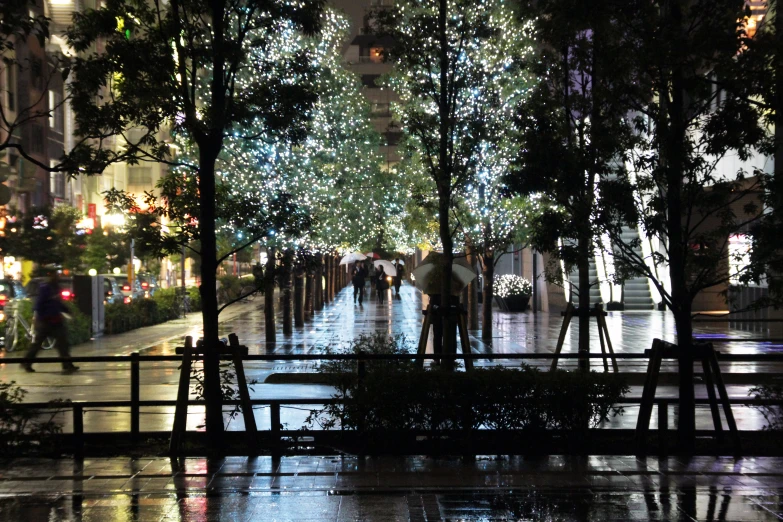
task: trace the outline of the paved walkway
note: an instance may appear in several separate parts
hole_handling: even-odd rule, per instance
[[[554,457],[532,458],[481,458],[467,463],[458,459],[321,457],[203,459],[89,459],[85,461],[17,459],[0,465],[0,520],[9,521],[266,521],[321,521],[416,522],[448,520],[479,521],[503,520],[556,521],[775,521],[783,519],[783,459],[703,457],[688,460],[623,457]]]
[[[278,335],[278,342],[272,345],[265,342],[262,299],[228,308],[221,316],[221,334],[236,332],[252,353],[293,354],[319,353],[326,346],[344,345],[359,335],[380,331],[395,335],[402,334],[413,344],[418,340],[422,320],[420,293],[410,285],[403,285],[400,299],[388,298],[382,305],[369,298],[361,306],[352,302],[352,289],[345,288],[336,299],[290,336]],[[81,363],[81,371],[74,375],[61,375],[58,365],[36,364],[36,374],[25,374],[18,364],[1,364],[14,354],[4,354],[0,361],[0,381],[15,380],[29,392],[25,400],[37,402],[60,398],[75,400],[128,400],[130,379],[128,363]],[[532,313],[511,314],[498,312],[495,316],[495,336],[490,345],[481,341],[480,332],[471,332],[472,351],[479,353],[502,353],[553,352],[562,321],[560,314]],[[200,315],[192,314],[186,319],[103,338],[74,347],[73,355],[124,355],[136,350],[146,354],[173,354],[176,346],[181,346],[184,335],[200,336]],[[654,337],[675,341],[674,323],[670,314],[662,312],[610,312],[607,321],[616,352],[638,353],[649,347]],[[248,363],[248,378],[258,381],[251,396],[270,398],[329,398],[333,392],[326,386],[293,384],[262,384],[271,373],[313,372],[313,363],[281,362]],[[179,376],[177,363],[141,364],[141,399],[175,399]],[[736,329],[726,322],[701,322],[696,324],[696,334],[708,338],[729,336],[740,339],[783,337],[774,330],[780,324],[754,325],[759,331],[752,332]],[[114,408],[86,411],[85,422],[86,431],[123,431],[129,428],[128,410]],[[172,408],[143,408],[140,429],[154,431],[170,429],[173,418]],[[761,365],[757,363],[724,364],[724,372],[752,381],[761,373],[783,373],[783,365]],[[719,345],[721,350],[736,353],[781,353],[783,348],[779,342],[755,343],[732,342]],[[755,429],[764,426],[764,419],[754,409],[738,407],[735,411],[740,429]],[[300,427],[307,414],[306,408],[284,408],[282,421],[292,427]],[[635,426],[636,408],[628,407],[624,416],[613,419],[605,428]],[[628,361],[621,364],[622,371],[639,375],[645,369],[646,361]],[[578,339],[575,321],[565,342],[564,352],[575,352]],[[734,397],[747,397],[749,384],[729,385],[729,394]],[[203,416],[198,408],[193,408],[189,420],[189,430],[201,424]],[[257,421],[261,430],[269,426],[269,411],[258,408]],[[699,414],[698,427],[705,428],[712,426],[707,409]],[[241,419],[235,419],[228,427],[233,430],[243,430]],[[670,387],[661,389],[660,396],[676,396],[676,391]],[[70,430],[70,416],[63,416],[65,431]],[[631,396],[641,395],[640,386],[632,386]],[[594,346],[598,346],[597,328],[592,327]],[[600,360],[592,362],[596,370],[602,370]],[[676,412],[672,411],[669,425],[674,426]],[[56,355],[51,351],[42,353],[42,358]],[[507,364],[516,366],[520,362],[507,360]],[[549,366],[547,360],[535,364]],[[696,392],[706,397],[704,388]],[[497,364],[484,361],[476,364]]]

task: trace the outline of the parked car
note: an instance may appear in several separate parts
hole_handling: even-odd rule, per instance
[[[0,279],[0,320],[5,319],[5,309],[7,304],[15,299],[23,299],[26,295],[23,285],[18,281],[10,279]]]
[[[139,281],[140,285],[145,297],[150,297],[154,295],[158,288],[157,279],[154,275],[147,273],[143,274],[137,274],[137,280]]]
[[[60,277],[59,281],[61,298],[64,301],[68,301],[70,302],[75,300],[75,296],[73,290],[73,279],[70,277]],[[29,298],[35,300],[38,294],[38,290],[40,286],[48,281],[48,277],[37,277],[31,279],[24,288],[24,290]]]
[[[133,280],[135,281],[132,289],[127,277],[124,275],[114,276],[118,284],[120,291],[123,296],[123,302],[127,304],[136,299],[140,299],[144,297],[144,292],[138,279]]]
[[[123,295],[121,287],[114,275],[103,275],[104,295],[104,303],[107,304],[118,303],[123,302]]]

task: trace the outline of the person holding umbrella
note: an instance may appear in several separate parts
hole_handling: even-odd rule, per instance
[[[383,304],[384,300],[383,297],[385,293],[389,286],[384,268],[382,265],[375,267],[377,268],[376,275],[376,287],[379,304]]]
[[[402,281],[404,274],[404,266],[402,261],[398,260],[395,264],[396,274],[393,279],[393,283],[395,288],[396,297],[400,298],[400,289]]]
[[[361,306],[363,302],[364,289],[366,274],[364,267],[362,265],[358,265],[353,271],[352,283],[354,288],[354,303],[356,303],[358,294],[358,301]]]

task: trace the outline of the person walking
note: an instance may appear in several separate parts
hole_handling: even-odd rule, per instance
[[[390,287],[386,278],[386,274],[383,266],[379,266],[376,275],[376,286],[378,301],[381,305],[384,301],[384,297],[386,290]]]
[[[404,267],[401,263],[396,263],[395,265],[397,272],[396,276],[393,278],[394,288],[395,286],[396,297],[399,298],[400,296],[400,289],[403,277],[404,277]]]
[[[358,303],[362,306],[363,301],[365,281],[366,275],[362,266],[353,269],[352,276],[352,282],[354,289],[354,303],[356,303],[358,295]]]
[[[25,356],[29,359],[34,359],[40,350],[44,340],[48,338],[54,338],[57,349],[61,358],[65,359],[71,359],[69,348],[67,328],[65,324],[66,307],[62,301],[59,284],[59,278],[57,272],[53,272],[50,276],[49,281],[41,285],[38,290],[38,296],[34,308],[35,315],[34,326],[34,339]],[[80,369],[69,360],[62,362],[63,373],[72,373]],[[31,363],[26,363],[22,367],[31,374],[34,370]]]

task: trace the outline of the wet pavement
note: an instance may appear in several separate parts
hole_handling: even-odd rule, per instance
[[[208,459],[127,458],[71,460],[19,459],[0,464],[0,521],[252,521],[404,521],[419,522],[441,520],[488,521],[629,521],[633,520],[680,521],[770,521],[783,519],[783,459],[707,457],[692,458],[578,457],[505,458],[483,457],[467,462],[460,459],[327,457],[272,457]]]
[[[113,458],[76,460],[18,459],[0,462],[0,521],[199,521],[206,520],[321,521],[404,521],[463,520],[598,521],[603,520],[762,521],[783,519],[783,458],[696,457],[692,458],[572,457],[445,459],[294,456],[279,459],[234,457],[222,459]],[[224,335],[235,331],[251,353],[308,354],[378,331],[403,335],[416,342],[421,324],[420,294],[406,284],[400,297],[380,305],[369,299],[361,306],[353,303],[348,289],[291,336],[280,335],[275,345],[264,342],[263,313],[259,301],[242,304],[224,314],[220,327]],[[128,363],[84,363],[76,375],[62,375],[56,365],[36,364],[36,374],[24,374],[18,365],[0,362],[0,381],[15,380],[29,391],[27,400],[37,402],[61,397],[76,400],[126,400],[130,397]],[[553,351],[562,320],[559,314],[496,314],[492,344],[481,342],[480,332],[471,332],[472,351],[482,353],[536,353]],[[184,320],[108,337],[73,348],[73,355],[124,355],[137,350],[145,354],[172,354],[184,335],[198,335],[201,323],[195,314]],[[675,342],[673,318],[664,312],[610,313],[607,322],[616,352],[641,353],[656,337]],[[141,399],[174,399],[179,363],[142,363]],[[754,324],[754,331],[744,331],[724,322],[697,322],[696,334],[705,338],[781,339],[777,324]],[[255,384],[252,397],[279,398],[329,398],[331,390],[323,385]],[[85,411],[85,431],[127,431],[130,423],[127,409],[104,408]],[[313,372],[313,363],[276,361],[248,364],[249,378],[261,381],[272,373]],[[141,431],[169,430],[174,415],[170,408],[142,408]],[[737,353],[781,353],[780,342],[733,342],[720,344],[721,351]],[[731,375],[782,374],[782,364],[737,363],[723,366],[723,371]],[[740,429],[761,428],[762,420],[753,409],[735,408]],[[307,407],[283,408],[281,420],[292,428],[301,426]],[[605,428],[634,426],[637,410],[627,407],[626,413]],[[621,370],[630,375],[644,371],[645,362],[621,362]],[[563,352],[576,352],[576,322],[567,337]],[[269,412],[260,407],[255,413],[260,429],[269,429]],[[203,422],[203,412],[191,407],[188,430]],[[746,397],[748,385],[729,385],[730,396]],[[710,426],[708,409],[699,409],[698,425]],[[228,425],[231,430],[244,429],[239,418]],[[663,387],[659,394],[675,396],[673,387]],[[70,431],[70,416],[62,416],[65,431]],[[598,346],[597,328],[592,328],[594,346]],[[505,360],[501,363],[518,366],[518,361]],[[669,425],[675,425],[675,408]]]
[[[380,305],[368,297],[361,306],[352,302],[352,288],[345,289],[329,304],[289,337],[278,333],[278,342],[272,345],[265,342],[261,299],[231,307],[221,315],[221,331],[224,336],[233,331],[255,354],[319,354],[325,347],[343,345],[359,335],[382,331],[393,335],[402,334],[413,344],[418,340],[421,326],[421,295],[414,287],[405,284],[400,299],[390,298]],[[24,373],[18,364],[5,364],[1,362],[17,355],[3,353],[0,362],[0,381],[15,380],[28,391],[26,401],[39,402],[62,398],[78,401],[101,400],[129,400],[129,363],[80,363],[81,370],[75,375],[61,375],[59,365],[38,363],[34,374]],[[474,353],[553,353],[562,322],[559,313],[496,313],[494,324],[495,336],[490,344],[483,342],[479,331],[471,332],[471,348]],[[173,354],[185,335],[200,336],[200,315],[192,314],[186,319],[103,338],[73,348],[73,355],[125,355],[137,350],[144,354]],[[607,323],[615,351],[619,353],[642,353],[656,337],[676,341],[673,317],[665,312],[609,312]],[[250,396],[256,398],[295,399],[326,399],[333,394],[327,386],[296,384],[265,384],[263,380],[273,373],[314,372],[313,362],[273,361],[247,363],[248,379],[257,381]],[[721,351],[735,353],[783,353],[783,345],[778,342],[745,342],[741,340],[781,338],[780,323],[754,323],[754,331],[739,330],[726,322],[696,322],[696,336],[712,339],[730,337],[736,341],[718,344]],[[141,364],[141,399],[175,400],[179,376],[177,361]],[[733,375],[752,381],[762,373],[780,382],[783,364],[749,363],[722,363],[730,397],[746,398],[751,384],[731,384]],[[85,428],[87,432],[128,431],[130,422],[127,408],[102,408],[85,410]],[[169,430],[173,420],[173,408],[141,408],[141,431]],[[737,405],[735,412],[740,429],[760,429],[765,422],[759,411]],[[307,405],[283,408],[281,421],[293,429],[301,426],[309,411]],[[604,428],[626,428],[635,426],[638,407],[628,405],[624,416],[613,418]],[[630,375],[640,375],[646,368],[646,360],[621,361],[620,370]],[[563,353],[575,353],[578,339],[575,319],[566,338]],[[203,422],[203,409],[190,408],[188,429],[194,429]],[[259,429],[268,429],[270,423],[268,409],[260,407],[255,411]],[[709,410],[705,407],[698,410],[697,428],[711,428]],[[658,396],[677,397],[673,385],[659,388]],[[477,365],[504,364],[515,367],[520,361],[476,361]],[[63,414],[60,418],[66,432],[71,431],[71,416]],[[244,430],[240,417],[227,425],[230,430]],[[594,350],[598,349],[598,327],[591,325]],[[630,397],[641,396],[641,385],[632,385]],[[676,408],[671,408],[669,426],[676,426]],[[549,360],[529,362],[542,368],[548,368]],[[593,360],[593,369],[602,371],[602,362]],[[697,396],[706,397],[706,389],[697,386]],[[664,371],[676,371],[671,362],[664,365]],[[574,367],[574,361],[562,361],[562,367]],[[55,355],[51,351],[42,353],[42,358]],[[652,428],[656,427],[657,416],[653,416]]]

